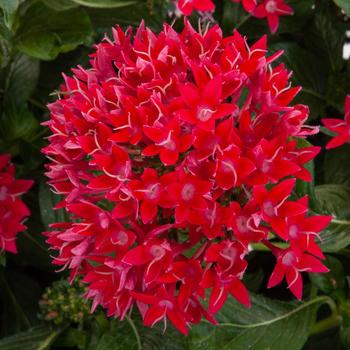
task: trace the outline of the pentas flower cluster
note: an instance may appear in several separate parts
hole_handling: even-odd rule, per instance
[[[285,0],[232,0],[232,2],[241,3],[245,10],[254,17],[261,19],[266,18],[271,32],[275,34],[278,29],[279,25],[279,16],[293,15],[294,12],[292,8],[283,1]],[[213,12],[215,9],[215,5],[212,0],[178,0],[177,6],[180,12],[187,16],[191,15],[193,11],[206,12]]]
[[[327,149],[330,149],[338,147],[346,143],[350,143],[350,95],[348,95],[345,100],[344,113],[344,120],[339,119],[329,118],[322,119],[322,123],[323,123],[325,127],[336,134],[335,136],[326,146]]]
[[[18,233],[26,229],[26,227],[23,223],[23,220],[30,214],[28,208],[20,198],[20,196],[29,190],[33,183],[31,180],[19,180],[15,179],[15,167],[10,161],[10,155],[0,155],[0,254],[6,251],[13,253],[17,253],[15,240]]]
[[[223,38],[220,28],[215,26],[205,32],[197,32],[186,21],[184,30],[180,34],[167,24],[158,35],[141,24],[135,35],[129,30],[113,29],[113,40],[108,39],[97,45],[89,69],[75,68],[72,77],[66,76],[59,99],[50,105],[51,119],[45,124],[53,131],[44,152],[51,161],[47,174],[54,191],[64,197],[58,207],[66,209],[72,216],[73,221],[53,224],[47,241],[57,253],[53,263],[71,270],[71,279],[80,274],[88,285],[87,297],[93,299],[93,310],[100,304],[108,310],[108,315],[122,319],[136,305],[146,325],[151,326],[160,321],[168,319],[185,335],[189,324],[197,324],[203,317],[215,324],[214,316],[230,294],[245,306],[250,306],[248,293],[242,281],[248,263],[247,258],[254,243],[265,244],[276,257],[276,266],[269,283],[270,288],[286,279],[289,289],[300,299],[302,295],[301,272],[326,272],[326,267],[318,260],[324,258],[316,242],[319,233],[330,221],[330,217],[308,215],[308,197],[295,200],[291,198],[296,179],[310,181],[311,177],[304,165],[317,155],[319,147],[298,147],[298,139],[317,133],[318,129],[303,125],[309,114],[305,105],[289,105],[300,89],[289,84],[290,74],[283,65],[272,65],[282,52],[267,57],[266,36],[249,47],[245,38],[235,31],[232,36]],[[287,249],[277,248],[276,240],[286,242]],[[209,290],[208,308],[202,305]]]

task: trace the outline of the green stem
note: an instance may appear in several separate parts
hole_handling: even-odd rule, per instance
[[[245,22],[249,20],[252,16],[253,15],[249,14],[243,18],[237,25],[235,28],[237,29],[241,27]]]
[[[126,318],[130,325],[135,335],[137,342],[137,348],[138,350],[142,350],[142,345],[141,341],[140,336],[136,327],[134,323],[130,317],[128,316],[126,316]]]
[[[340,315],[332,313],[329,317],[322,320],[314,324],[314,325],[311,330],[310,335],[314,335],[319,334],[340,326],[342,322],[342,318]]]
[[[57,337],[60,333],[60,332],[55,331],[51,333],[48,338],[47,338],[42,342],[38,348],[38,350],[44,350],[49,349],[50,345],[52,345],[54,341],[55,341]]]

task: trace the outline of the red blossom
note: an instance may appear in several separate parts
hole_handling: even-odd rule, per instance
[[[20,197],[30,189],[34,182],[30,180],[19,180],[15,179],[15,167],[10,161],[10,155],[0,155],[0,254],[4,251],[8,251],[12,253],[17,253],[17,249],[15,241],[18,233],[25,230],[26,226],[22,223],[30,214],[29,210]]]
[[[315,146],[299,146],[299,140],[319,131],[304,124],[308,116],[308,107],[290,104],[301,88],[289,86],[290,74],[283,65],[273,65],[282,52],[267,57],[266,36],[249,47],[246,39],[236,31],[229,37],[223,37],[221,29],[217,25],[197,33],[186,20],[184,29],[180,34],[167,24],[158,35],[141,24],[134,35],[131,28],[124,33],[119,27],[113,30],[113,38],[98,44],[91,58],[91,69],[74,69],[72,78],[65,75],[64,96],[48,106],[52,117],[46,124],[51,130],[49,144],[43,151],[51,161],[47,166],[47,175],[54,191],[64,197],[58,206],[65,208],[71,216],[71,221],[52,225],[47,242],[56,253],[54,264],[71,271],[71,279],[80,274],[88,287],[87,297],[93,300],[93,310],[99,305],[103,306],[109,315],[122,319],[135,306],[139,309],[145,324],[149,326],[168,319],[185,335],[189,326],[204,318],[215,324],[214,317],[230,295],[246,306],[250,305],[248,292],[242,281],[253,243],[263,242],[277,257],[276,271],[271,279],[270,287],[286,277],[292,292],[301,297],[301,271],[325,271],[317,258],[324,258],[315,238],[330,221],[330,217],[309,216],[307,197],[293,201],[295,178],[310,182],[311,176],[304,167],[320,150]],[[291,245],[287,251],[277,250],[269,238]],[[245,1],[243,5],[251,10],[254,2]],[[188,2],[191,11],[200,2]],[[209,290],[208,307],[203,302]]]
[[[327,149],[330,149],[338,147],[346,143],[350,143],[350,95],[348,95],[345,100],[344,113],[344,120],[338,119],[322,119],[322,123],[331,131],[335,133],[336,135],[326,146]]]
[[[199,11],[203,12],[207,11],[211,12],[215,10],[215,6],[212,0],[179,0],[177,5],[179,10],[186,16],[190,16],[193,11]]]

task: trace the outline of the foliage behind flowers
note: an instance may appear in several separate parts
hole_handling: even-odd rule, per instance
[[[1,349],[26,348],[133,349],[235,348],[272,349],[347,348],[349,344],[348,268],[349,222],[349,151],[347,134],[348,106],[344,97],[350,92],[349,63],[342,58],[350,9],[346,0],[201,1],[28,0],[0,3],[2,9],[1,42],[1,87],[0,154],[10,153],[16,168],[16,178],[34,180],[35,184],[24,199],[31,212],[26,231],[17,236],[17,254],[2,254],[1,285]],[[95,307],[100,304],[112,315],[125,319],[105,318],[101,308],[78,326],[61,310],[51,325],[38,316],[38,306],[46,287],[52,292],[62,283],[70,296],[76,289],[63,282],[51,284],[63,274],[53,271],[43,231],[48,231],[50,245],[58,250],[50,252],[59,270],[71,268],[71,279],[80,273]],[[48,152],[51,184],[60,195],[51,193],[44,177],[42,147]],[[38,124],[49,121],[48,102],[51,110],[50,132]],[[191,15],[185,29],[181,11]],[[92,43],[102,41],[105,31],[109,37],[92,50]],[[188,335],[181,338],[171,323]],[[334,137],[328,147],[341,146],[327,152],[324,146]],[[325,119],[321,132],[316,134],[321,118]],[[201,315],[213,323],[215,318],[217,326],[200,320]],[[61,72],[65,72],[65,86],[61,86]],[[56,315],[56,310],[47,309],[45,314]],[[170,319],[163,335],[163,321]],[[173,24],[162,29],[164,21]],[[296,302],[291,293],[304,301]],[[137,28],[143,18],[146,25]]]

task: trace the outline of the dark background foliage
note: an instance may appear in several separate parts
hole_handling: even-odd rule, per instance
[[[65,273],[55,273],[43,234],[50,223],[64,220],[64,212],[51,210],[59,199],[46,187],[43,166],[45,161],[40,151],[49,132],[39,124],[48,118],[47,103],[53,100],[62,78],[61,73],[78,64],[87,65],[93,42],[101,40],[114,24],[136,27],[142,18],[155,31],[160,29],[164,21],[173,21],[169,16],[170,4],[165,0],[0,0],[0,153],[11,153],[19,177],[35,179],[35,186],[24,198],[33,213],[27,222],[28,230],[18,236],[19,255],[0,255],[0,350],[89,349],[104,350],[127,349],[255,349],[289,350],[308,349],[350,349],[350,146],[322,153],[314,164],[308,164],[315,176],[314,184],[298,183],[296,196],[310,195],[313,212],[335,215],[333,222],[322,235],[322,244],[331,272],[324,275],[305,276],[305,300],[300,303],[293,300],[285,286],[271,290],[266,290],[266,281],[275,261],[258,246],[252,257],[253,262],[245,280],[251,292],[252,307],[249,311],[230,299],[218,316],[219,326],[214,327],[205,323],[194,327],[187,338],[181,336],[170,327],[162,335],[162,329],[145,329],[136,314],[122,322],[107,319],[102,310],[89,317],[81,297],[84,288],[78,284],[70,288],[66,282],[53,282],[66,277]],[[278,34],[271,36],[265,22],[248,16],[241,5],[227,0],[218,0],[214,17],[221,25],[226,35],[235,27],[252,42],[267,33],[271,52],[281,49],[285,52],[281,59],[293,72],[293,83],[304,87],[296,101],[309,105],[311,110],[309,123],[318,125],[320,117],[342,117],[345,94],[350,92],[350,61],[343,58],[343,48],[350,33],[350,0],[287,0],[296,12],[294,16],[282,18]],[[322,133],[310,140],[314,144],[324,146],[329,136]],[[179,19],[174,26],[181,28],[182,23]],[[194,14],[193,24],[198,20]]]

